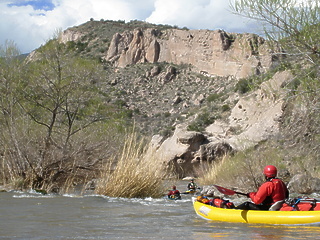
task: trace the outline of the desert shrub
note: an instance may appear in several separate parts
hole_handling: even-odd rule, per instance
[[[228,104],[224,104],[221,108],[222,112],[225,112],[231,110],[230,106]]]
[[[222,96],[224,94],[213,93],[215,94],[212,94],[207,97],[207,101],[209,102],[213,102],[219,100]]]
[[[199,184],[204,185],[211,185],[215,183],[217,183],[217,177],[220,171],[222,171],[222,169],[221,168],[225,166],[225,162],[228,157],[227,154],[220,159],[217,159],[216,161],[208,163],[203,163],[197,171],[198,175],[201,176],[198,180]]]
[[[165,112],[164,115],[165,118],[167,118],[171,116],[171,113],[169,112]]]
[[[252,90],[252,79],[248,78],[244,78],[246,79],[240,79],[237,83],[235,87],[235,92],[240,92],[238,93],[244,94]]]
[[[200,113],[192,123],[188,125],[187,130],[190,131],[200,131],[198,132],[204,131],[205,127],[213,123],[216,118],[216,117],[211,115],[209,112],[205,111],[201,113]]]

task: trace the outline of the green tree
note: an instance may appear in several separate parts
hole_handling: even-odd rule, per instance
[[[0,171],[1,175],[0,184],[12,183],[15,188],[39,188],[47,190],[65,191],[66,186],[90,180],[94,177],[99,170],[97,166],[112,155],[120,151],[123,134],[127,119],[121,108],[110,104],[108,94],[101,86],[106,77],[101,64],[93,59],[83,59],[68,51],[66,46],[55,40],[50,40],[47,44],[38,49],[25,60],[19,57],[19,52],[13,43],[0,48],[0,150],[1,158]]]
[[[38,124],[46,128],[47,132],[45,142],[46,149],[51,145],[61,145],[61,148],[67,150],[70,137],[81,130],[98,121],[104,120],[106,116],[105,117],[101,110],[107,106],[103,102],[98,90],[94,83],[100,77],[98,64],[94,61],[90,61],[86,60],[66,54],[64,50],[64,46],[55,41],[51,41],[41,48],[36,54],[35,61],[30,64],[27,83],[24,90],[24,96],[26,101],[23,104],[28,115]]]
[[[32,167],[37,169],[37,177],[39,186],[43,185],[42,181],[47,180],[51,173],[53,166],[58,166],[59,170],[64,169],[68,165],[73,164],[76,148],[80,151],[77,146],[76,135],[86,131],[86,129],[98,122],[106,121],[116,115],[116,109],[107,104],[104,100],[104,96],[97,85],[103,75],[100,64],[92,60],[86,60],[75,56],[66,51],[65,45],[53,40],[51,40],[34,54],[32,61],[29,62],[24,84],[24,88],[22,90],[23,98],[20,102],[24,110],[38,129],[38,136],[44,136],[38,140],[39,156],[34,156],[33,159],[39,159],[33,162]]]
[[[252,19],[257,20],[264,28],[265,35],[269,40],[276,41],[285,50],[285,54],[290,55],[303,57],[312,63],[319,63],[320,53],[320,33],[319,29],[320,25],[320,0],[235,0],[235,2],[230,5],[234,13]]]
[[[2,160],[1,166],[7,166],[1,170],[2,177],[1,178],[2,182],[11,181],[17,181],[16,176],[22,176],[26,170],[28,166],[26,161],[23,161],[23,151],[19,142],[19,137],[22,135],[19,126],[23,115],[19,103],[20,98],[19,91],[22,80],[21,76],[23,71],[22,59],[19,57],[21,53],[14,42],[10,41],[6,41],[5,45],[0,47],[0,137],[0,144]]]

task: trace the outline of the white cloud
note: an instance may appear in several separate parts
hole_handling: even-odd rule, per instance
[[[0,5],[0,13],[2,20],[0,23],[0,44],[3,45],[6,40],[13,40],[18,46],[22,52],[29,52],[38,47],[53,36],[54,32],[58,29],[64,30],[69,27],[75,26],[87,22],[91,18],[98,20],[102,19],[109,20],[145,20],[149,22],[174,25],[181,27],[204,29],[224,29],[227,31],[243,31],[247,26],[236,16],[230,13],[228,9],[229,0],[115,0],[51,0],[56,7],[49,11],[41,10],[36,10],[31,6],[18,6],[7,7],[13,0],[1,0]],[[249,29],[247,31],[251,32],[255,29]]]
[[[224,29],[227,31],[235,31],[233,30],[244,31],[247,27],[247,20],[235,15],[231,13],[228,0],[200,0],[196,1],[192,0],[155,0],[155,9],[147,20],[148,21],[160,24],[178,25],[180,27],[185,27],[196,29]]]

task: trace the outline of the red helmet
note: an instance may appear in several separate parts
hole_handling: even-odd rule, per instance
[[[265,176],[269,178],[276,177],[277,175],[277,168],[275,166],[271,165],[267,165],[264,169],[263,173],[264,173]]]
[[[172,186],[172,189],[175,190],[176,190],[176,186]]]

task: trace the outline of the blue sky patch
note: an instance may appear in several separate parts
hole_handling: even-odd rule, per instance
[[[24,6],[32,6],[34,10],[41,10],[50,11],[54,9],[55,7],[55,6],[52,2],[52,0],[17,0],[7,5],[10,7],[17,6],[19,7]]]

